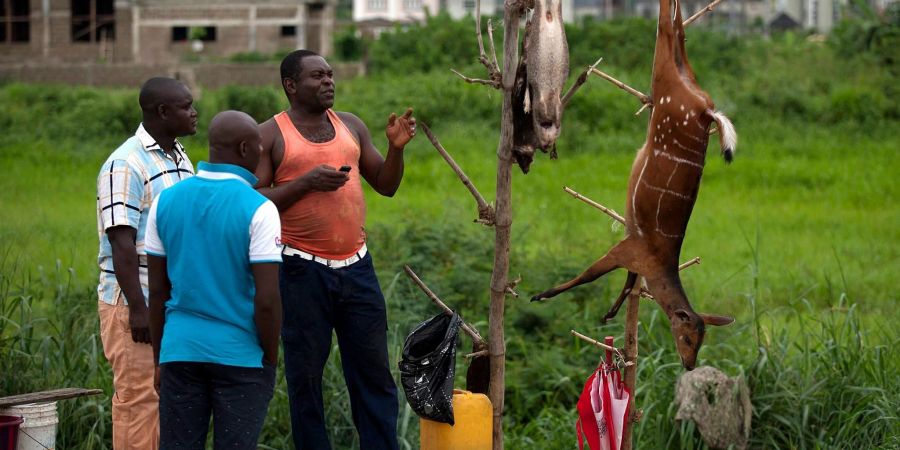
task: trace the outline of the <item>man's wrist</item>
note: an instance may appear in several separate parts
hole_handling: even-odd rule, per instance
[[[131,312],[137,310],[144,311],[149,310],[145,299],[142,295],[139,299],[133,301],[128,299],[128,307]]]

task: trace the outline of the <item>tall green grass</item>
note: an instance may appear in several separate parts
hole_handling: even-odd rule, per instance
[[[897,351],[900,339],[890,324],[873,328],[862,327],[857,304],[847,304],[845,296],[834,299],[830,308],[822,310],[801,297],[780,308],[757,309],[754,267],[743,280],[746,298],[756,312],[729,329],[711,331],[700,361],[748,378],[754,410],[751,443],[754,448],[895,448],[898,442],[898,402],[900,398],[900,358]],[[79,289],[72,285],[72,272],[58,266],[33,278],[17,271],[17,261],[4,260],[0,282],[0,346],[3,350],[0,392],[26,392],[62,386],[104,387],[104,396],[60,402],[59,448],[106,448],[110,435],[109,411],[110,377],[99,340],[95,295],[88,289]],[[582,384],[601,356],[595,348],[570,339],[562,329],[573,327],[594,336],[621,336],[621,323],[600,327],[595,320],[604,304],[568,302],[558,305],[556,313],[545,318],[523,305],[511,304],[509,320],[506,428],[508,448],[566,449],[574,446],[574,405]],[[675,423],[674,382],[682,372],[664,317],[654,305],[645,302],[641,310],[637,405],[645,412],[635,431],[638,448],[706,448],[692,424]],[[390,355],[397,361],[404,335],[413,324],[435,312],[413,285],[394,270],[395,264],[385,263],[381,275],[390,313]],[[340,369],[337,345],[325,372],[326,408],[334,448],[358,448]],[[261,440],[267,448],[290,448],[289,412],[282,371]],[[471,284],[488,273],[484,270],[464,272],[469,261],[436,255],[432,265],[418,266],[419,273],[434,286],[446,286],[442,275],[455,273],[456,282]],[[406,235],[411,247],[463,246],[482,248],[478,237],[440,239],[427,232]],[[418,420],[405,403],[401,404],[400,431],[403,448],[418,448]],[[482,304],[459,308],[477,327],[486,328],[478,312]],[[412,249],[396,248],[376,258],[382,262]],[[45,314],[35,314],[35,301],[49,302]],[[461,378],[466,366],[458,360],[458,372]],[[452,298],[456,290],[448,289],[445,298]],[[785,316],[792,326],[784,328]]]

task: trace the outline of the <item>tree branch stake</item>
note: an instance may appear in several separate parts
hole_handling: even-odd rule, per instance
[[[468,83],[473,84],[478,84],[487,85],[495,88],[499,88],[499,83],[495,81],[489,80],[471,78],[464,75],[454,69],[449,70]]]
[[[418,124],[423,130],[428,138],[436,149],[450,166],[473,196],[477,204],[479,218],[475,221],[489,226],[493,225],[495,220],[495,213],[493,207],[488,204],[472,182],[442,145],[426,124],[420,120]]]
[[[683,22],[683,26],[687,26],[708,12],[711,12],[722,0],[715,0]]]
[[[563,97],[561,100],[563,108],[565,108],[572,97],[577,91],[586,81],[591,71],[595,69],[597,65],[601,62],[603,58],[601,57],[592,65],[587,67],[579,76]]]
[[[638,98],[641,103],[645,105],[652,105],[652,100],[650,97],[607,74],[593,67],[590,72],[612,83],[621,89],[622,89]]]
[[[434,294],[408,265],[404,265],[404,270],[408,277],[413,280],[416,285],[430,298],[433,303],[443,310],[445,314],[452,315],[453,311]],[[475,341],[481,344],[487,345],[476,329],[475,329],[461,319],[461,328]]]
[[[624,225],[625,221],[624,217],[623,217],[613,210],[600,204],[573,190],[568,187],[564,187],[564,191],[568,193],[577,199],[582,201],[600,210],[619,222]]]

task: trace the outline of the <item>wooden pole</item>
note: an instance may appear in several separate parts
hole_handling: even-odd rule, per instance
[[[505,347],[504,324],[505,301],[509,264],[510,231],[512,222],[511,199],[513,131],[513,100],[516,69],[518,63],[519,25],[524,6],[521,0],[506,0],[504,4],[504,44],[502,78],[502,87],[503,99],[501,117],[501,130],[497,153],[498,160],[496,184],[495,215],[495,238],[494,261],[490,287],[490,303],[489,318],[490,384],[489,395],[493,408],[493,450],[504,450],[504,440],[502,420],[504,404],[505,380]]]
[[[624,384],[631,394],[629,398],[629,408],[631,412],[631,417],[626,417],[622,440],[621,450],[632,450],[632,431],[634,423],[633,418],[638,416],[635,410],[635,400],[636,392],[635,388],[638,350],[638,316],[643,278],[639,276],[636,280],[634,286],[628,296],[626,306],[625,341],[624,349],[626,364],[624,371]]]

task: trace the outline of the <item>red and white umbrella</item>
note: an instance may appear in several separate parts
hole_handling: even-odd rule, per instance
[[[613,361],[612,351],[606,350],[605,358],[594,373],[587,380],[577,405],[579,416],[576,426],[579,449],[583,450],[584,441],[586,440],[591,450],[620,450],[623,432],[629,407],[630,392],[624,385],[620,371]],[[613,337],[606,337],[605,342],[608,346],[613,347]]]

